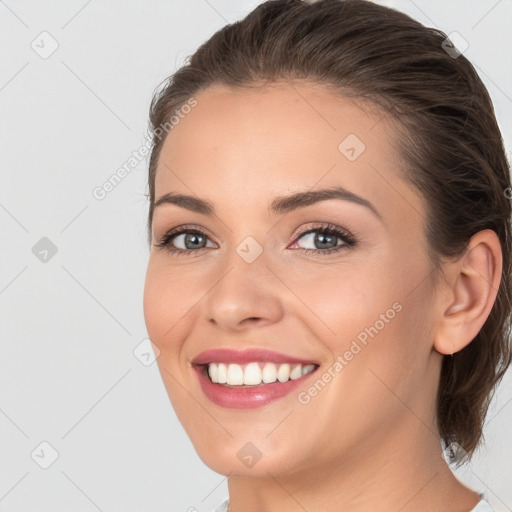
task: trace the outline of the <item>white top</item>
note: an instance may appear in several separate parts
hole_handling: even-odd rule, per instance
[[[488,502],[483,499],[469,512],[494,512],[494,510]],[[226,510],[227,512],[227,507]]]
[[[217,508],[215,508],[213,512],[228,512],[228,505],[229,501],[227,498],[225,501],[220,504]],[[473,512],[472,510],[471,512]]]
[[[470,512],[494,512],[493,508],[492,508],[488,502],[482,499]],[[213,512],[228,512],[228,504],[229,502],[227,498],[226,500],[219,505]]]

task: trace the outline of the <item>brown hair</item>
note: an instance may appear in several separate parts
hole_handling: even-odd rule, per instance
[[[396,124],[396,150],[408,167],[405,179],[419,190],[426,204],[425,233],[434,270],[433,282],[437,281],[441,261],[462,256],[472,235],[483,229],[494,230],[502,243],[503,269],[497,297],[489,316],[475,339],[455,355],[444,357],[437,399],[437,420],[442,442],[447,446],[455,442],[464,449],[459,463],[469,460],[482,437],[483,425],[490,401],[512,358],[509,336],[511,329],[511,205],[507,195],[511,188],[509,167],[490,97],[472,65],[464,56],[455,54],[446,43],[447,35],[437,29],[427,28],[401,12],[363,0],[269,0],[258,6],[243,19],[222,28],[198,48],[183,66],[163,83],[152,99],[150,110],[150,125],[153,144],[149,166],[149,199],[148,236],[151,243],[155,174],[163,141],[162,128],[198,92],[214,84],[245,88],[264,86],[280,80],[307,80],[321,83],[343,95],[353,95],[378,106]]]

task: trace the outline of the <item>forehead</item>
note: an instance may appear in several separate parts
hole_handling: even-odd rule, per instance
[[[385,116],[373,106],[351,98],[342,96],[318,84],[308,82],[288,83],[279,82],[274,84],[252,89],[238,89],[217,85],[207,88],[195,96],[197,105],[188,112],[171,131],[164,142],[163,153],[175,161],[187,161],[207,155],[227,158],[231,155],[243,153],[246,161],[259,161],[260,157],[273,158],[268,164],[284,158],[288,161],[295,159],[299,160],[306,154],[320,153],[337,157],[340,153],[339,144],[349,135],[357,135],[352,140],[360,139],[360,146],[372,146],[380,151],[389,149],[390,136],[389,127],[379,126]]]
[[[363,197],[370,197],[374,204],[382,203],[383,208],[390,194],[389,186],[404,190],[398,193],[400,197],[412,193],[398,177],[397,169],[401,165],[399,157],[393,146],[394,136],[392,125],[381,110],[355,99],[337,94],[321,85],[304,83],[280,83],[256,89],[236,89],[217,85],[202,91],[194,97],[197,103],[173,128],[165,140],[160,157],[155,180],[155,198],[170,191],[196,195],[215,203],[228,201],[238,208],[243,207],[265,208],[274,196],[311,188],[340,185]]]

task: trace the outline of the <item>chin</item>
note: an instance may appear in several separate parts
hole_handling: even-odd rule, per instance
[[[252,441],[231,438],[229,442],[222,447],[203,436],[200,442],[196,443],[192,440],[196,452],[205,465],[217,473],[229,476],[257,477],[268,478],[269,474],[275,476],[294,473],[300,468],[300,461],[288,454],[282,445],[278,449],[267,442],[265,446],[257,440]]]

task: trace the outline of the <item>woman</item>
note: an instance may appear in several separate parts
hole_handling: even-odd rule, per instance
[[[149,172],[149,240],[151,247],[144,294],[144,312],[149,336],[161,352],[157,362],[173,407],[202,460],[215,471],[228,476],[229,499],[219,509],[235,512],[312,511],[481,512],[492,508],[455,477],[443,457],[443,447],[461,463],[468,460],[481,440],[483,423],[491,395],[510,363],[511,217],[509,169],[489,95],[470,63],[457,51],[443,33],[425,27],[400,12],[362,0],[275,0],[262,3],[243,20],[220,29],[154,94],[150,114],[153,142]]]

